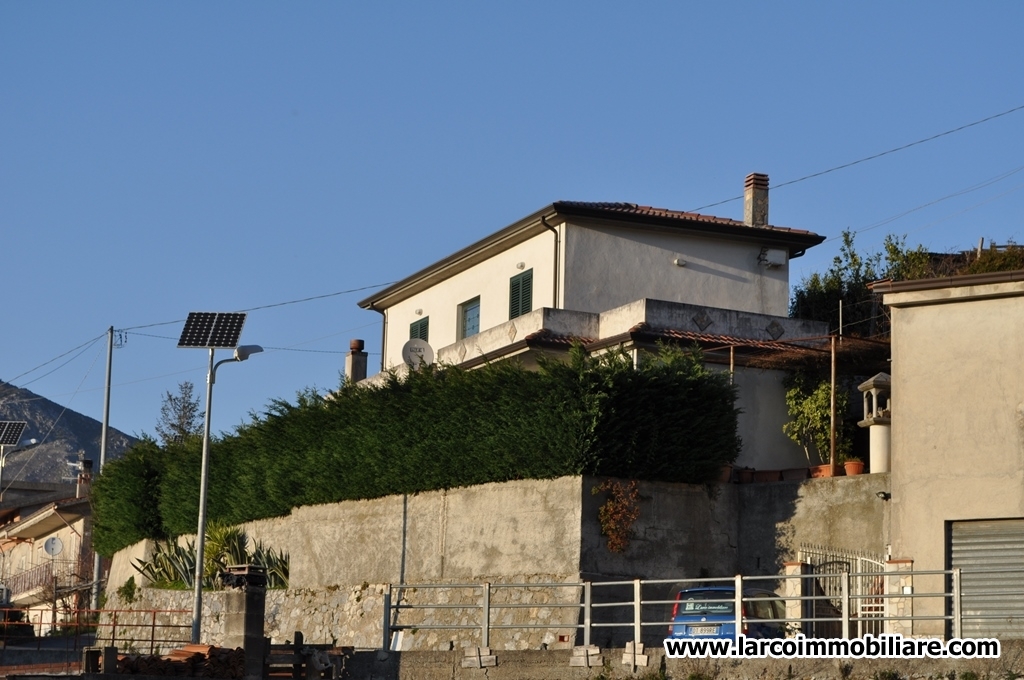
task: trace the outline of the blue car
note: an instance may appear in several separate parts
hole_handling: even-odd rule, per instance
[[[669,632],[670,637],[735,638],[735,587],[725,585],[683,589],[675,595]],[[785,602],[772,591],[746,588],[743,593],[743,635],[753,638],[785,638],[785,623],[781,621],[770,621],[770,619],[785,619]]]

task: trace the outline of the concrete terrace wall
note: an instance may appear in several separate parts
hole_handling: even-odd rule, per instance
[[[302,630],[309,642],[369,647],[381,645],[384,584],[411,584],[393,592],[395,602],[465,604],[466,608],[435,610],[402,609],[398,623],[423,628],[401,635],[399,649],[443,650],[480,643],[478,629],[436,630],[426,627],[435,624],[478,626],[481,589],[459,584],[495,583],[491,596],[493,625],[551,623],[551,629],[492,629],[490,646],[502,650],[568,646],[558,635],[570,636],[579,618],[579,608],[553,606],[581,602],[581,587],[540,585],[557,583],[576,584],[582,580],[671,579],[778,573],[800,542],[829,543],[857,550],[883,552],[887,534],[887,506],[874,493],[889,488],[886,474],[857,477],[750,485],[699,486],[650,482],[639,482],[639,514],[629,548],[622,555],[608,551],[598,520],[598,509],[606,497],[591,492],[602,480],[590,477],[568,477],[552,480],[525,480],[458,489],[294,509],[289,516],[245,524],[249,536],[291,554],[291,588],[267,593],[267,634],[277,641],[289,640],[295,630]],[[140,625],[151,621],[143,610],[191,609],[191,592],[143,588],[134,603],[123,603],[115,592],[132,569],[125,563],[145,549],[134,545],[115,556],[107,589],[108,609],[133,608]],[[205,595],[202,640],[216,645],[223,637],[221,594],[210,592]],[[500,588],[511,583],[536,584],[525,588]],[[450,585],[444,588],[416,588],[427,583]],[[128,623],[133,615],[120,612],[119,621]],[[500,609],[506,603],[531,606]]]

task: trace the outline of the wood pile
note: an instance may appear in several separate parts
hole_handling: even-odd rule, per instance
[[[162,656],[152,655],[118,655],[116,673],[121,674],[214,678],[229,680],[241,680],[245,675],[245,654],[242,648],[232,649],[220,648],[207,645],[189,644]]]

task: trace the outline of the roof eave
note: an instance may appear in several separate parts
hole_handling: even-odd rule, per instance
[[[480,240],[422,269],[394,284],[358,302],[358,306],[365,309],[380,310],[428,288],[438,281],[448,278],[448,272],[461,266],[470,266],[477,261],[487,259],[489,252],[502,250],[525,240],[545,229],[541,221],[541,217],[551,217],[555,212],[553,205],[549,204],[543,208]]]

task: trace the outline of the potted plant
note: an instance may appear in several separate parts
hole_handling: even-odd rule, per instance
[[[811,477],[831,477],[838,473],[829,463],[831,431],[831,386],[829,380],[823,380],[815,384],[807,375],[797,374],[790,379],[786,396],[786,402],[791,421],[783,426],[784,433],[803,447],[808,462]],[[847,390],[839,387],[836,394],[836,409],[840,419],[837,429],[836,446],[836,461],[838,470],[842,461],[852,450],[852,440],[840,416],[847,412],[849,403]]]
[[[842,461],[846,476],[851,476],[858,475],[863,473],[865,464],[860,458],[854,456],[844,455]]]

